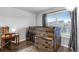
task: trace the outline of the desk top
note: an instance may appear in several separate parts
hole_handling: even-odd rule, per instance
[[[12,38],[18,35],[19,34],[13,33],[5,33],[7,34],[3,34],[2,37],[3,38]]]

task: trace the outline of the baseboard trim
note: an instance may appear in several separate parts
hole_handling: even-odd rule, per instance
[[[24,39],[20,40],[20,42],[22,42],[26,40],[27,39]]]
[[[68,45],[62,44],[60,45],[68,48]]]

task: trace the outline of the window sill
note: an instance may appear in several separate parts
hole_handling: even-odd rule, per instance
[[[70,34],[66,33],[61,33],[61,37],[68,38],[70,38]]]

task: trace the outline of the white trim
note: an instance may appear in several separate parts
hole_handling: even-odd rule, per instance
[[[19,41],[21,42],[26,40],[27,39],[23,39],[21,40]]]
[[[68,48],[68,45],[62,44],[60,45]]]

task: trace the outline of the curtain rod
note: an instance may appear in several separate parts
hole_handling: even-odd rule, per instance
[[[57,12],[65,10],[66,10],[68,9],[64,9],[55,11],[51,12],[45,13],[43,14],[48,14]]]

